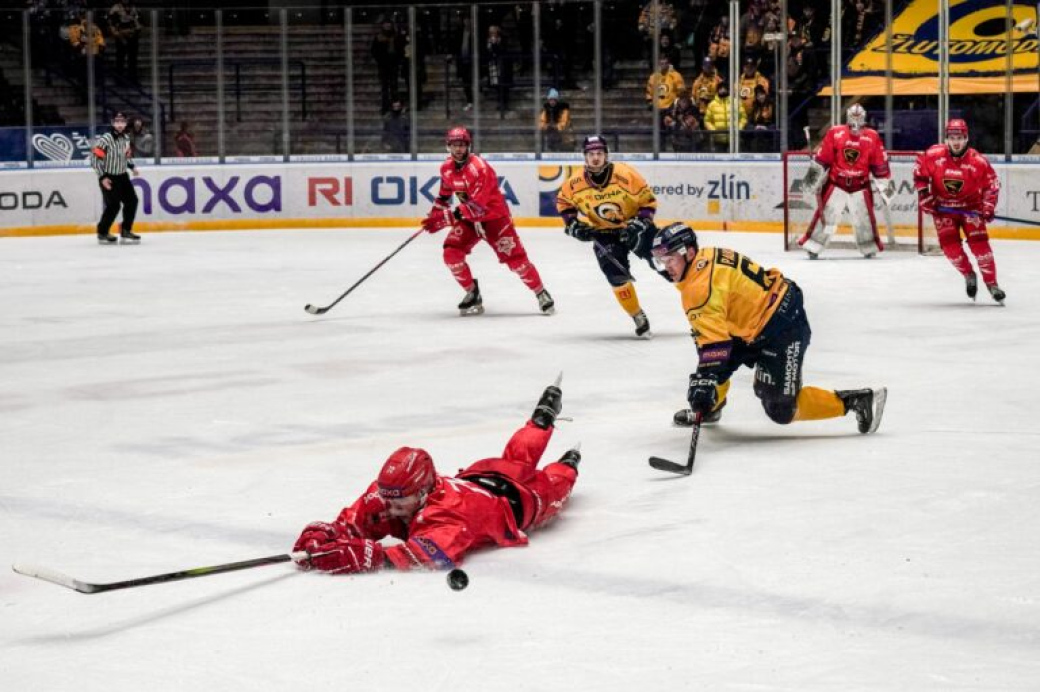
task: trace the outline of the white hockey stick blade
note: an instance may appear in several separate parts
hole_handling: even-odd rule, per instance
[[[45,581],[83,593],[92,593],[96,590],[95,585],[85,583],[55,570],[27,564],[14,564],[12,567],[13,571],[19,574]]]

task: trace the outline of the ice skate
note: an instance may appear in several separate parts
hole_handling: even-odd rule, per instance
[[[882,387],[877,389],[866,389],[839,391],[835,392],[845,405],[846,413],[855,412],[859,432],[865,434],[875,432],[879,427],[882,417],[887,396],[887,389]]]
[[[98,243],[101,245],[110,245],[114,244],[118,242],[118,240],[115,236],[108,233],[103,234],[97,234]]]
[[[120,234],[119,239],[120,244],[139,244],[141,240],[141,237],[129,230],[123,229]]]
[[[543,290],[539,291],[536,295],[541,312],[546,315],[553,315],[555,312],[554,301],[548,291],[543,288]]]
[[[695,420],[695,413],[690,409],[682,409],[673,414],[673,425],[677,427],[692,427]],[[719,423],[722,411],[726,404],[726,400],[722,400],[724,401],[712,411],[702,416],[701,425]]]
[[[562,408],[562,393],[560,386],[562,379],[562,371],[555,383],[545,389],[531,417],[531,421],[539,428],[546,429],[552,427]]]
[[[577,470],[579,464],[581,460],[580,447],[580,443],[579,443],[565,453],[558,461],[559,463],[567,465]]]
[[[810,251],[807,250],[807,255],[810,260],[814,260],[818,259],[819,255],[818,253]]]
[[[965,276],[965,287],[968,297],[973,300],[976,300],[977,290],[977,278],[974,272]]]
[[[641,310],[631,317],[635,324],[635,333],[637,337],[645,339],[650,339],[654,336],[650,330],[649,321],[644,312]]]
[[[458,307],[461,316],[476,315],[483,314],[484,310],[482,303],[482,297],[479,288],[478,282],[474,280],[473,288],[467,292],[463,300],[459,303]]]
[[[995,282],[991,284],[987,284],[987,287],[994,301],[1003,306],[1006,294]]]

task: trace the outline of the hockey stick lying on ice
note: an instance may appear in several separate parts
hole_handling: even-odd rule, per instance
[[[687,461],[685,465],[672,461],[658,457],[649,457],[649,464],[654,468],[660,470],[683,475],[690,475],[693,470],[703,415],[703,412],[697,412],[692,426],[692,430]]]
[[[1003,216],[999,215],[994,215],[993,219],[1011,222],[1040,226],[1040,221],[1021,218]],[[945,207],[937,207],[936,211],[949,214],[956,214],[966,216],[980,216],[977,212],[966,211],[961,209]]]
[[[71,589],[81,593],[89,594],[194,578],[290,561],[299,562],[328,553],[316,553],[312,555],[306,551],[296,552],[206,567],[201,567],[175,572],[128,580],[108,583],[96,583],[84,582],[59,572],[47,568],[24,564],[16,564],[11,567],[16,573],[35,578]]]
[[[309,304],[305,306],[305,310],[309,313],[315,315],[320,315],[327,312],[342,300],[380,268],[388,261],[421,234],[425,232],[423,228],[413,234],[392,252],[369,271],[328,306],[323,307],[319,307]]]

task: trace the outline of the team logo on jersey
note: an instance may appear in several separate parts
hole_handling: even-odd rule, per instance
[[[848,164],[853,165],[857,162],[861,154],[860,150],[853,148],[847,148],[843,149],[843,158]]]
[[[707,260],[702,258],[696,263],[695,267],[695,271],[700,271],[705,268],[708,264]]]
[[[496,241],[495,245],[497,252],[502,255],[510,255],[515,248],[516,244],[512,237],[505,236],[500,238]]]
[[[595,206],[594,211],[595,215],[610,223],[616,224],[620,224],[624,223],[624,216],[620,206],[612,202],[604,202]]]
[[[953,179],[943,178],[943,184],[946,192],[950,194],[958,194],[962,189],[965,181],[958,179]]]

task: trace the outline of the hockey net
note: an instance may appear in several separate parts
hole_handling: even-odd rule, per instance
[[[888,152],[895,193],[887,207],[878,194],[874,194],[874,214],[880,235],[886,250],[912,251],[924,254],[933,254],[939,249],[933,225],[926,222],[919,210],[912,177],[914,165],[919,152],[907,151]],[[799,241],[807,231],[816,211],[817,202],[814,194],[804,186],[803,180],[810,163],[810,153],[806,151],[788,151],[783,154],[784,209],[784,241],[786,250],[799,250]],[[828,248],[855,249],[856,245],[847,212],[828,243]]]

